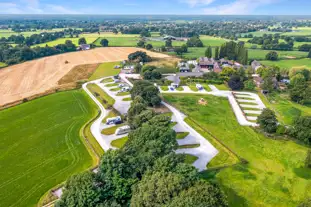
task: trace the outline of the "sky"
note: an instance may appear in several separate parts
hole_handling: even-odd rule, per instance
[[[189,15],[193,14],[198,15],[311,15],[311,0],[0,0],[0,14],[117,14],[166,14]]]

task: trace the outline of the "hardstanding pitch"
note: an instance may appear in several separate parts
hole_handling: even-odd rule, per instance
[[[128,47],[109,47],[107,48],[101,48],[85,51],[68,53],[47,57],[11,66],[0,70],[0,106],[20,100],[34,95],[43,93],[57,86],[59,80],[71,70],[74,66],[84,64],[119,61],[127,59],[129,54],[139,50],[147,52],[150,56],[159,58],[164,57],[168,57],[167,55],[146,51],[140,48]]]

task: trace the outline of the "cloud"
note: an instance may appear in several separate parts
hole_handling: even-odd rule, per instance
[[[252,14],[252,13],[256,8],[269,4],[275,3],[278,0],[237,0],[233,2],[228,4],[216,6],[215,7],[205,8],[203,9],[204,13],[204,14],[211,15],[227,15],[246,14]]]
[[[22,0],[20,1],[30,7],[34,8],[38,8],[39,6],[39,2],[40,4],[39,0]]]
[[[192,7],[199,5],[208,5],[214,2],[216,0],[183,0],[181,1],[190,5]]]
[[[24,12],[20,9],[19,9],[17,4],[9,2],[2,2],[2,3],[0,2],[1,13],[2,12],[8,14],[20,14]]]
[[[48,4],[46,4],[44,9],[45,13],[50,14],[80,14],[82,13],[72,10],[68,9],[60,5]]]

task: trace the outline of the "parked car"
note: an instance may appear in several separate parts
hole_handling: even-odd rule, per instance
[[[122,83],[117,86],[120,88],[121,88],[125,86],[126,85]]]
[[[122,122],[122,120],[120,116],[115,117],[109,118],[106,120],[106,124],[108,125],[115,124],[121,124]]]
[[[168,87],[169,91],[174,91],[176,89],[172,86],[170,86]]]
[[[200,84],[196,84],[196,88],[199,90],[203,90],[203,86]]]
[[[130,132],[131,131],[130,126],[126,125],[126,126],[119,127],[116,131],[115,134],[118,135],[126,134]]]
[[[128,86],[124,86],[126,87],[122,87],[120,91],[121,92],[128,92],[132,89]]]

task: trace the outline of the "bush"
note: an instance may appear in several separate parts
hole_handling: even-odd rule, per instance
[[[311,168],[311,150],[309,149],[307,153],[307,155],[305,161],[305,167],[307,168]]]
[[[265,132],[272,133],[276,132],[277,128],[278,121],[277,121],[275,113],[271,110],[267,108],[266,108],[262,111],[261,115],[258,116],[257,121],[257,122],[260,126]]]
[[[286,134],[286,127],[283,125],[278,125],[277,127],[276,134],[278,135],[282,135]]]
[[[272,51],[266,54],[266,60],[269,60],[274,61],[278,60],[278,53],[276,51]]]

